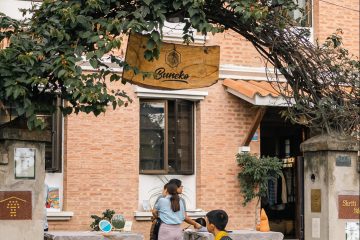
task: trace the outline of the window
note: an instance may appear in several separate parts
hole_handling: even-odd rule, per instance
[[[185,100],[144,100],[140,101],[140,173],[151,174],[193,174],[194,170],[194,148],[193,106],[193,102]]]
[[[0,100],[0,126],[9,122],[13,120],[18,117],[18,115],[15,108],[6,104],[4,105]]]
[[[57,111],[53,114],[38,114],[37,117],[43,119],[47,124],[46,130],[50,130],[52,134],[51,142],[45,142],[45,170],[48,172],[61,172],[62,167],[62,126],[63,116],[59,108],[62,102],[59,97],[56,101],[57,106]],[[14,120],[18,117],[17,113],[14,107],[7,105],[3,105],[0,101],[0,126]]]
[[[63,128],[62,130],[63,122],[63,116],[59,108],[63,101],[59,98],[57,98],[56,101],[57,110],[51,115],[43,115],[45,119],[43,120],[47,121],[48,130],[52,130],[51,142],[45,143],[45,168],[46,172],[62,172],[62,138]]]
[[[294,0],[297,5],[298,3],[299,8],[303,9],[303,12],[297,10],[291,13],[293,18],[296,19],[301,19],[300,23],[300,27],[312,27],[312,1],[310,0]]]
[[[294,19],[296,20],[300,20],[298,28],[299,27],[305,27],[309,28],[312,27],[312,0],[293,0],[294,3],[297,4],[300,9],[302,9],[301,11],[299,10],[294,11],[290,12],[290,16]],[[277,7],[281,7],[282,3],[279,1],[269,0],[268,2],[269,6]]]

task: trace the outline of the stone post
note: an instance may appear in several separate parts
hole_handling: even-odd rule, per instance
[[[301,148],[304,154],[304,205],[305,240],[334,240],[346,240],[346,228],[355,227],[359,231],[358,225],[359,219],[359,187],[358,150],[359,146],[357,140],[349,137],[342,138],[337,136],[321,135],[307,140],[301,144]]]
[[[51,132],[44,131],[30,131],[25,128],[21,129],[7,126],[0,128],[0,235],[5,238],[15,240],[44,239],[43,227],[43,223],[45,211],[44,185],[45,175],[45,141],[49,141]]]

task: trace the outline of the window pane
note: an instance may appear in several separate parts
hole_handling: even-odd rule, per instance
[[[193,174],[193,106],[192,102],[188,101],[177,101],[177,113],[176,130],[177,128],[176,135],[176,143],[177,147],[176,152],[176,156],[177,162],[176,167],[178,173],[187,174]]]
[[[165,102],[140,102],[140,170],[160,170],[164,169],[164,150],[165,128]]]
[[[6,106],[2,105],[1,101],[0,103],[0,127],[3,123],[4,124],[13,120],[17,117],[18,117],[17,113],[14,107]]]
[[[52,136],[51,141],[52,142],[45,142],[45,168],[46,170],[51,172],[55,168],[54,164],[53,151],[53,144],[55,144]],[[46,124],[46,130],[51,131],[53,131],[53,116],[51,115],[37,115],[37,117],[42,119]]]
[[[291,14],[294,19],[301,19],[300,26],[303,27],[311,27],[312,25],[312,5],[311,0],[295,0],[295,3],[298,4],[299,8],[303,9],[303,12],[302,12],[298,10],[292,12]]]
[[[46,127],[44,130],[51,132],[51,139],[47,142],[45,142],[45,168],[46,172],[61,172],[62,168],[62,123],[63,117],[58,107],[62,105],[62,100],[58,97],[55,102],[57,109],[54,114],[48,113],[40,113],[35,116],[39,119],[42,119],[46,123]],[[0,102],[0,126],[8,122],[13,120],[18,117],[17,113],[14,107],[4,106],[3,107]]]
[[[177,142],[176,135],[177,128],[176,127],[176,112],[175,101],[168,101],[168,167],[169,173],[176,173],[177,171],[177,160],[176,162],[177,157],[176,153],[177,149],[176,142]]]

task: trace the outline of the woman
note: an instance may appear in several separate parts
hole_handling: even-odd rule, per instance
[[[158,236],[158,240],[182,240],[183,236],[181,225],[185,218],[185,207],[179,196],[177,191],[178,187],[172,183],[167,185],[167,190],[168,196],[159,199],[155,206],[156,212],[160,218],[162,222],[159,232]]]
[[[200,223],[198,223],[192,219],[188,216],[187,217],[186,208],[185,200],[184,199],[180,197],[180,201],[183,203],[185,211],[185,222],[194,226],[194,228],[199,230],[200,228],[201,230],[202,226]],[[183,192],[183,188],[182,181],[178,179],[171,179],[169,182],[169,184],[175,184],[177,187],[177,192],[178,194],[182,194]]]

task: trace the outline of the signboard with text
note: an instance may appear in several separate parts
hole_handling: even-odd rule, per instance
[[[145,35],[131,34],[129,38],[125,61],[132,67],[137,67],[141,72],[145,72],[148,74],[134,74],[134,70],[124,70],[123,75],[123,79],[133,84],[151,88],[166,89],[186,89],[206,87],[216,83],[219,77],[220,46],[195,46],[170,43],[162,43],[160,53],[159,59],[151,62],[147,61],[144,57],[144,53],[148,39]]]
[[[311,189],[311,212],[321,212],[321,189]]]
[[[359,219],[360,215],[359,201],[360,195],[339,195],[338,198],[338,207],[339,205],[338,218],[341,219]]]
[[[32,196],[31,191],[0,191],[0,220],[23,220],[32,219]]]

